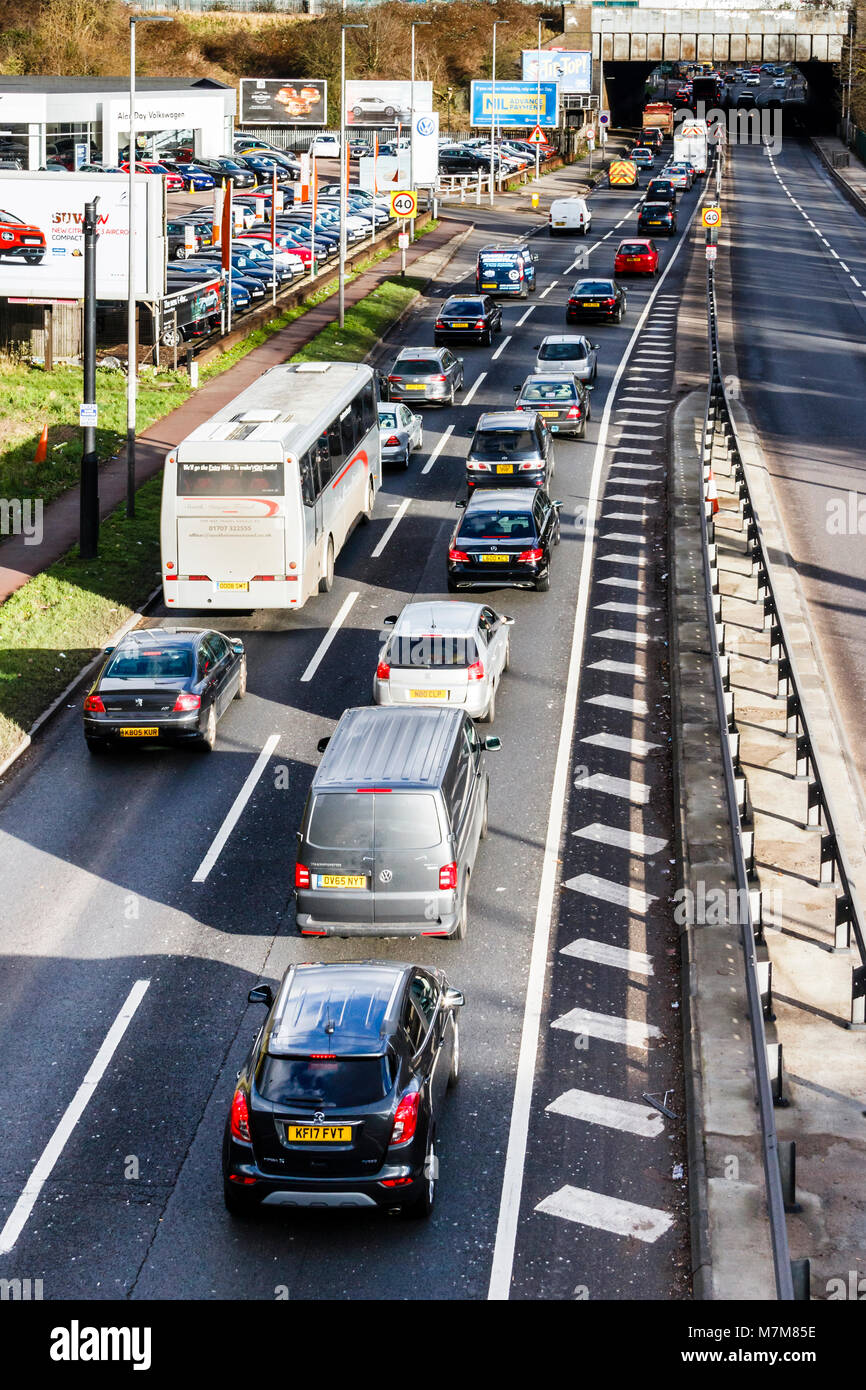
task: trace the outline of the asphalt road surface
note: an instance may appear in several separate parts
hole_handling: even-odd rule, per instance
[[[296,826],[317,759],[316,744],[347,707],[369,701],[381,620],[412,598],[441,594],[467,439],[481,410],[510,405],[544,332],[561,331],[577,255],[594,271],[611,273],[614,246],[636,226],[636,198],[628,190],[599,192],[587,242],[541,237],[538,293],[504,308],[504,330],[491,349],[465,348],[466,392],[455,408],[426,413],[424,447],[407,473],[387,473],[371,526],[358,528],[339,557],[334,589],[291,616],[267,611],[212,620],[247,643],[250,693],[221,720],[216,754],[158,751],[91,760],[82,741],[79,704],[60,713],[0,796],[0,881],[4,886],[1,1044],[8,1098],[0,1202],[0,1276],[43,1278],[45,1298],[327,1299],[648,1298],[688,1296],[688,1242],[683,1123],[667,1119],[645,1093],[682,1117],[676,936],[668,904],[673,860],[665,608],[665,440],[684,229],[702,185],[680,197],[680,235],[663,244],[659,282],[629,285],[625,322],[587,330],[602,347],[587,442],[558,442],[553,494],[564,502],[550,593],[497,592],[490,601],[513,617],[512,664],[498,696],[495,727],[504,751],[491,757],[490,839],[482,845],[473,881],[466,941],[376,941],[373,954],[442,964],[468,998],[461,1020],[462,1076],[439,1127],[441,1177],[436,1211],[425,1225],[373,1214],[264,1212],[238,1224],[222,1208],[219,1140],[236,1073],[262,1015],[245,998],[258,980],[277,981],[290,961],[366,957],[369,941],[303,941],[295,934],[291,894]],[[437,298],[471,282],[476,249],[488,239],[525,230],[526,221],[472,208],[477,229],[390,346],[430,342]],[[263,749],[262,773],[204,882],[193,879]],[[311,681],[299,680],[351,593],[358,594]],[[375,558],[402,500],[410,504]]]

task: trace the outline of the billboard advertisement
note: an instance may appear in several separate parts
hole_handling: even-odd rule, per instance
[[[542,81],[539,88],[537,82],[497,81],[495,88],[495,122],[497,126],[507,127],[528,126],[555,127],[558,123],[557,84]],[[471,126],[490,127],[492,119],[493,85],[491,81],[474,80],[471,85],[470,122]]]
[[[417,114],[412,131],[412,156],[411,165],[409,148],[401,148],[396,156],[362,157],[358,162],[358,181],[365,190],[379,193],[410,189],[410,168],[414,178],[416,188],[435,184],[438,175],[439,113]]]
[[[240,80],[239,113],[239,125],[319,126],[327,126],[327,82],[323,80],[250,78]]]
[[[349,80],[346,84],[346,125],[352,127],[389,127],[410,122],[411,83],[407,81]],[[432,81],[416,81],[414,85],[415,113],[430,113],[433,109],[433,94]]]
[[[127,298],[128,234],[128,177],[124,174],[93,175],[1,171],[0,176],[0,297],[33,297],[78,299],[83,296],[83,237],[84,205],[97,198],[96,292],[99,299],[118,300]],[[136,180],[136,299],[157,300],[165,290],[164,180],[161,175],[139,175]]]
[[[587,94],[591,92],[592,56],[590,51],[564,50],[549,50],[541,49],[540,76],[542,81],[557,82],[561,94]],[[539,53],[537,49],[522,51],[522,79],[537,81],[539,76]]]

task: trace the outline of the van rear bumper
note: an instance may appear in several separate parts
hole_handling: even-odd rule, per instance
[[[449,937],[454,934],[458,921],[458,913],[450,913],[433,920],[392,921],[365,923],[324,921],[308,913],[296,912],[296,924],[299,934],[314,936],[363,937],[385,938],[400,936],[418,937],[423,936]]]

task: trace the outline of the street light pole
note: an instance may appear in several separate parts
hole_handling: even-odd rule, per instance
[[[128,201],[128,275],[127,298],[128,333],[127,390],[127,482],[126,515],[131,519],[135,514],[135,459],[137,363],[136,302],[135,271],[136,262],[135,245],[136,130],[135,125],[135,25],[141,22],[173,22],[169,16],[137,15],[130,17],[129,140],[128,162],[129,172]]]
[[[343,328],[345,320],[345,269],[347,242],[347,189],[348,159],[346,143],[345,103],[346,31],[350,29],[365,29],[370,26],[363,24],[345,25],[341,25],[341,80],[340,103],[340,205],[339,250],[339,275],[338,279],[339,291],[339,325]]]
[[[416,27],[429,26],[432,21],[416,21],[411,23],[411,64],[410,99],[410,191],[415,191],[414,162],[415,106],[415,31]],[[410,220],[410,238],[413,242],[415,238],[415,217]],[[398,147],[398,169],[399,167],[399,145]]]
[[[541,75],[541,40],[542,22],[539,18],[538,26],[537,67],[537,106],[538,122],[540,125],[540,97]],[[535,178],[536,184],[539,180],[540,174],[540,146],[536,142],[535,155]]]
[[[494,204],[494,182],[496,169],[495,148],[496,89],[496,34],[497,28],[510,22],[500,20],[493,23],[492,66],[491,119],[491,162],[490,185],[490,206]]]

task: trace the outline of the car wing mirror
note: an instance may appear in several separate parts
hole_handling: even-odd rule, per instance
[[[396,624],[397,620],[397,615],[388,615],[383,620],[383,625],[392,626]]]
[[[465,508],[468,502],[464,499],[460,499],[455,502],[455,507],[460,508]]]
[[[483,742],[483,747],[489,752],[500,751],[502,746],[501,739],[497,736],[487,736]]]
[[[442,1006],[446,1009],[451,1010],[465,1006],[465,997],[462,991],[449,987],[444,992],[442,998]]]
[[[259,985],[248,992],[248,1003],[262,1004],[269,1008],[273,1005],[274,997],[272,989],[270,985]]]
[[[317,751],[323,754],[326,750],[330,741],[330,736],[326,736],[319,739],[317,743]]]
[[[553,500],[551,504],[553,508],[558,511],[562,509],[563,503],[561,500]]]
[[[236,639],[231,642],[233,652],[238,655],[242,655],[244,652],[244,644],[240,639]]]
[[[107,656],[111,654],[115,651],[115,646],[110,645],[103,648],[103,654]]]
[[[499,622],[504,626],[508,626],[509,627],[514,625],[515,621],[514,617],[505,615],[501,615]]]

